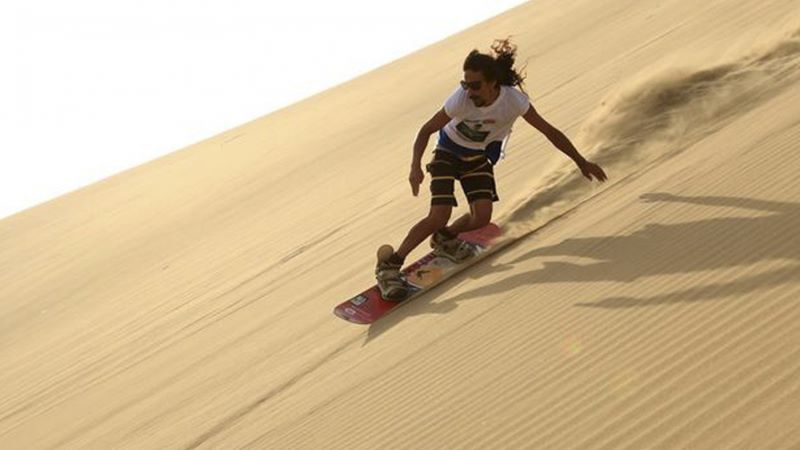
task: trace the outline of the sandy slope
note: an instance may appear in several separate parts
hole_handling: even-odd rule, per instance
[[[0,448],[487,448],[797,448],[800,444],[800,244],[795,235],[800,223],[797,145],[800,140],[800,4],[796,1],[550,1],[528,4],[338,88],[92,186],[0,222]],[[538,109],[608,170],[612,181],[603,187],[588,183],[541,137],[520,122],[514,133],[509,159],[497,167],[501,199],[497,217],[514,241],[507,249],[369,328],[347,324],[330,315],[331,307],[371,283],[374,250],[382,241],[397,243],[427,208],[427,197],[412,198],[405,180],[413,135],[455,86],[466,51],[512,33],[528,66],[528,88]]]

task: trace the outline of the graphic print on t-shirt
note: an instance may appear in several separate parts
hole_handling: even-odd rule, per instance
[[[463,137],[474,142],[484,142],[491,131],[479,131],[482,126],[481,121],[473,120],[463,120],[456,125],[456,128]],[[471,127],[468,122],[473,124]]]

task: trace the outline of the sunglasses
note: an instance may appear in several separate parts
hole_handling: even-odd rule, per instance
[[[462,88],[465,90],[470,90],[475,91],[479,90],[482,86],[482,81],[473,81],[469,82],[465,81],[462,80],[460,83]]]

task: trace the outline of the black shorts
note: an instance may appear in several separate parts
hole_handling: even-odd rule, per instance
[[[437,149],[434,153],[434,159],[425,167],[431,176],[431,205],[445,205],[458,206],[454,193],[454,180],[459,180],[467,199],[470,204],[477,200],[484,199],[495,201],[499,200],[496,190],[492,164],[485,155],[463,158],[449,152]]]

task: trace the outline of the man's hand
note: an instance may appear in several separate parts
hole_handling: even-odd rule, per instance
[[[419,187],[424,179],[424,173],[419,165],[412,165],[409,177],[409,181],[411,185],[412,193],[415,196],[417,196],[419,192]]]
[[[607,176],[601,167],[591,162],[585,160],[578,164],[578,165],[582,173],[587,179],[592,180],[593,175],[594,178],[601,182],[605,182],[607,180]]]

